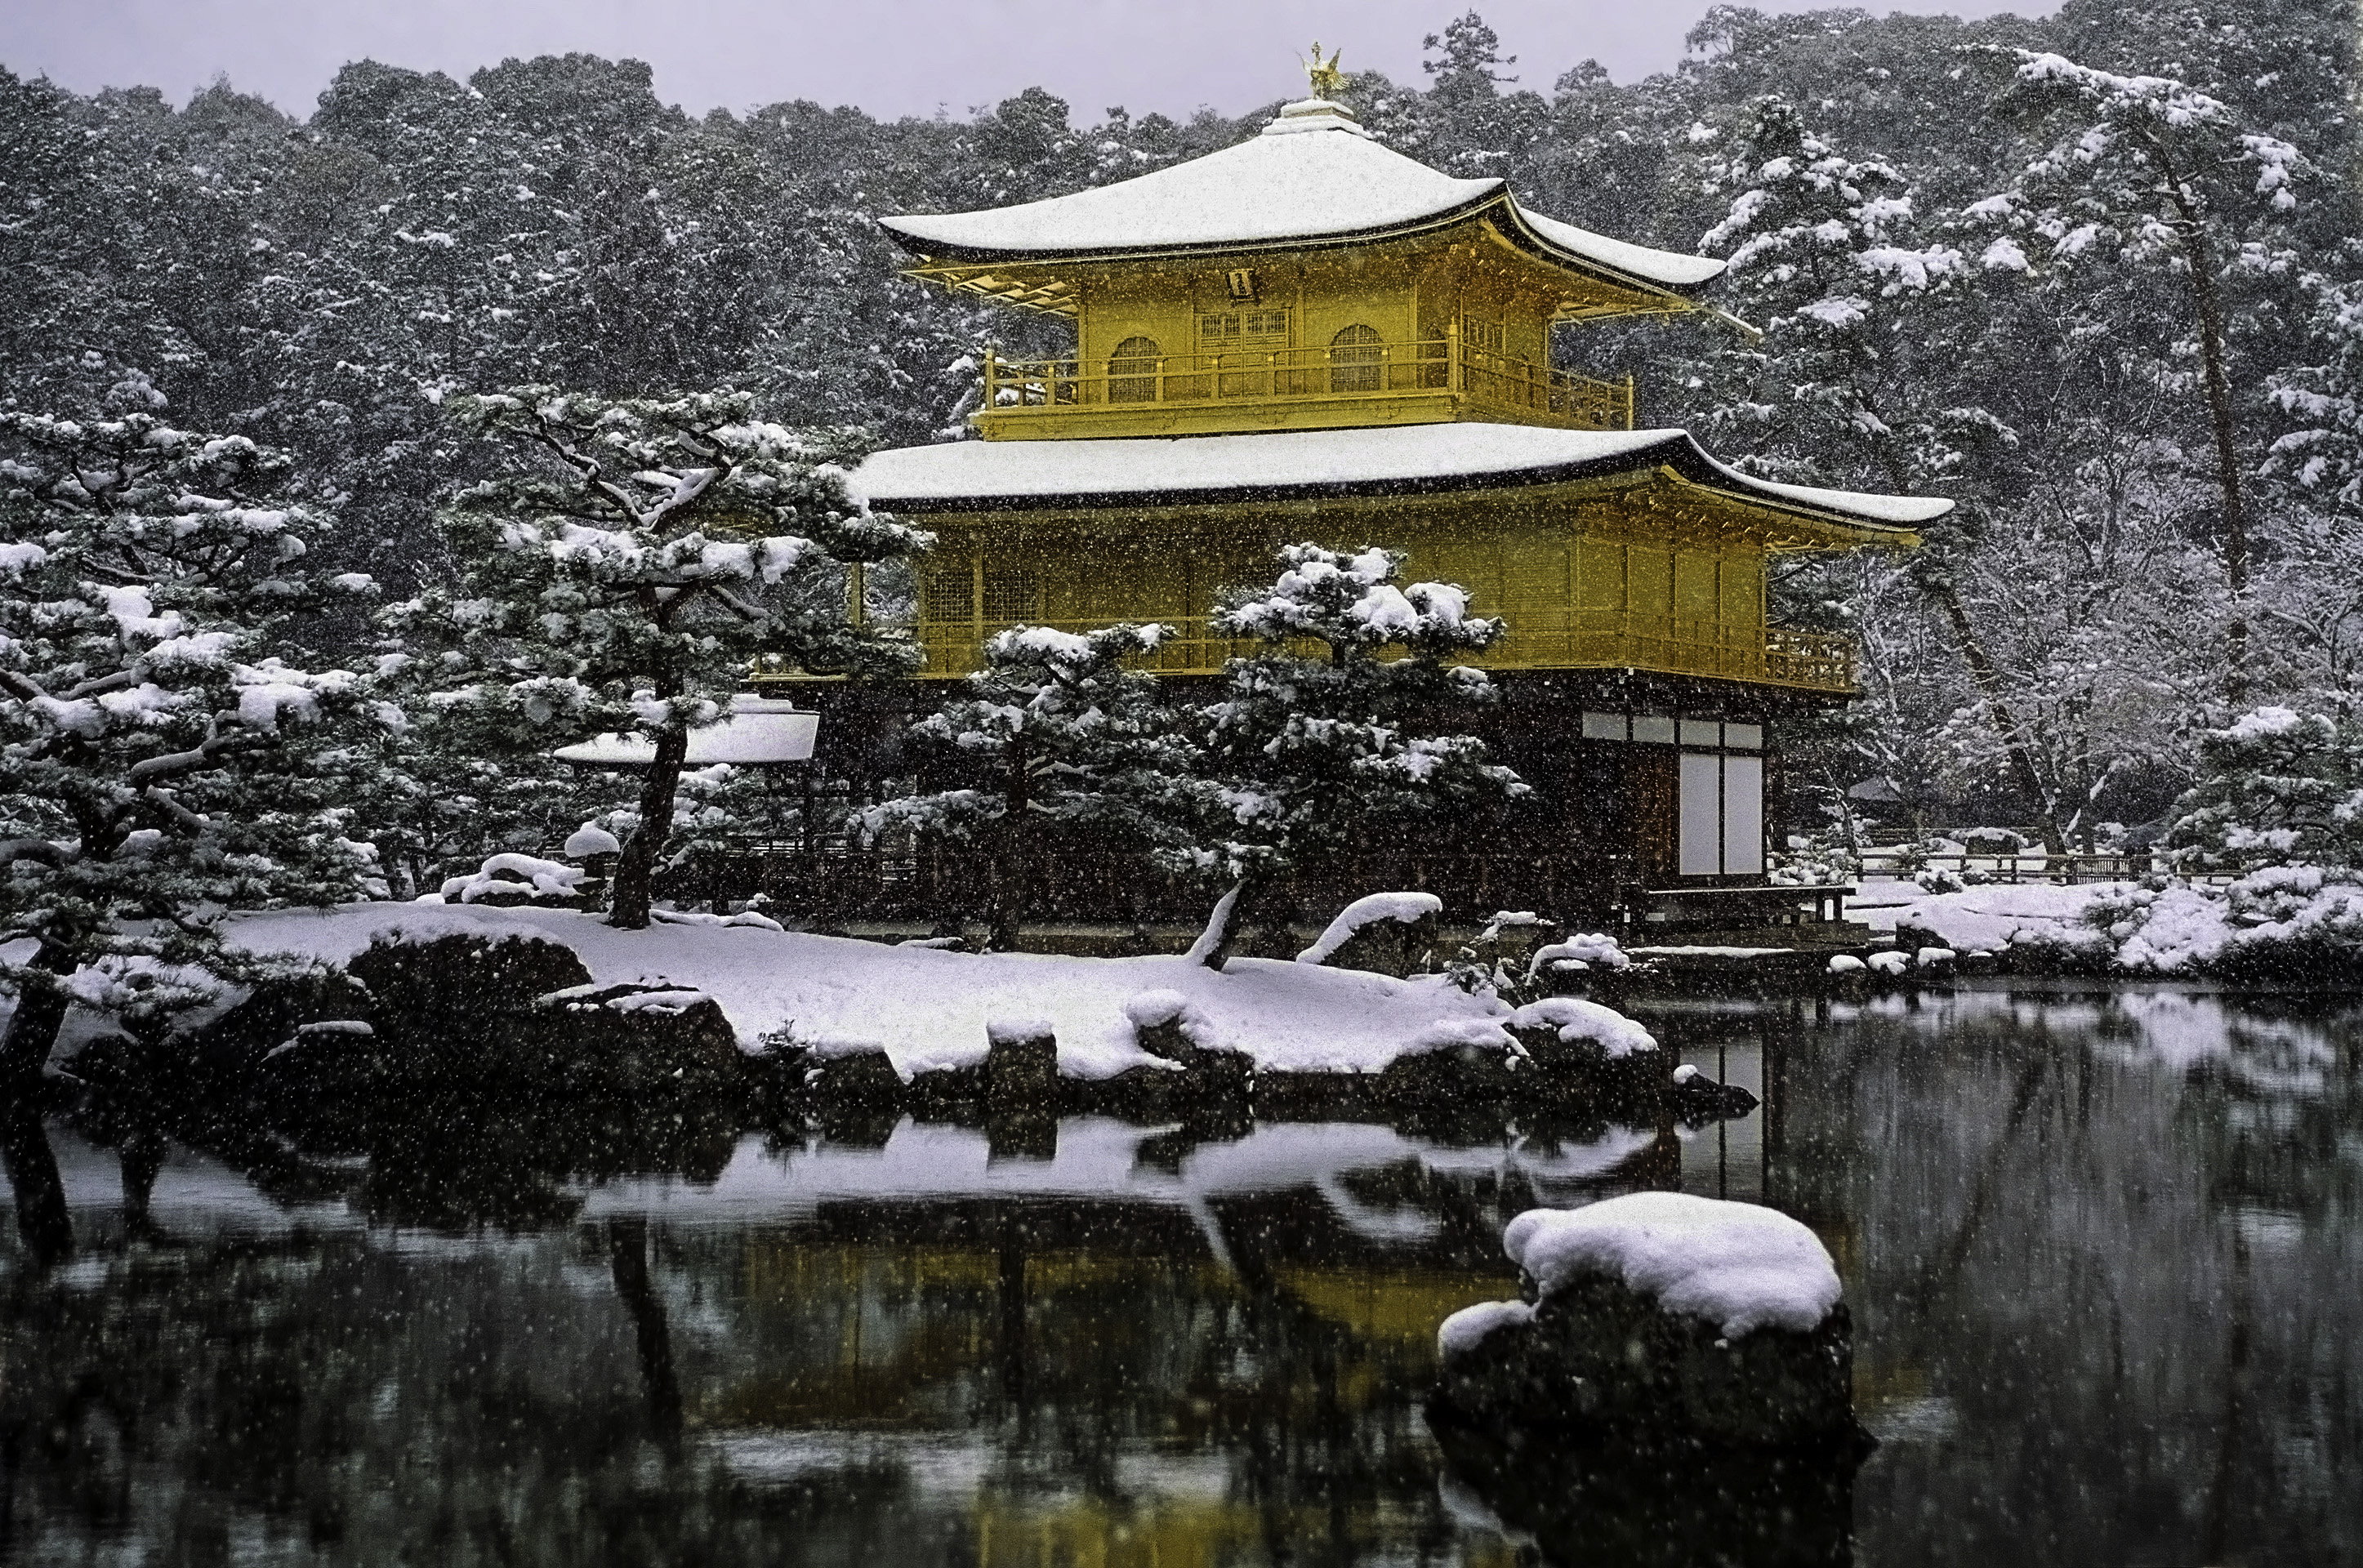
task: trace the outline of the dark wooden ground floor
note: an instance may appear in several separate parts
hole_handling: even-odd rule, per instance
[[[1825,699],[1772,688],[1616,671],[1515,673],[1496,678],[1503,698],[1491,709],[1452,722],[1480,736],[1535,792],[1501,811],[1374,826],[1367,843],[1334,863],[1305,867],[1274,896],[1315,923],[1365,892],[1404,889],[1436,892],[1452,922],[1480,922],[1497,910],[1526,910],[1590,928],[1761,925],[1811,905],[1810,895],[1769,887],[1767,852],[1786,835],[1788,783],[1779,747],[1781,728]],[[947,926],[987,915],[993,886],[973,852],[928,842],[864,845],[842,834],[813,834],[756,842],[680,868],[670,892],[686,901],[764,895],[783,911],[826,922],[918,921]],[[1035,919],[1143,926],[1204,918],[1210,889],[1087,842],[1045,843],[1027,868],[1026,905]],[[824,712],[812,777],[853,806],[900,792],[916,769],[902,738],[911,721],[940,701],[939,687],[912,684],[812,687],[797,694]],[[817,786],[801,778],[782,785],[787,794]]]

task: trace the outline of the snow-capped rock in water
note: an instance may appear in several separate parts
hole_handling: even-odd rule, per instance
[[[1622,1084],[1656,1091],[1664,1086],[1662,1059],[1657,1040],[1637,1021],[1605,1005],[1578,998],[1553,995],[1518,1007],[1504,1022],[1530,1057],[1536,1069],[1546,1078]]]
[[[1673,1104],[1678,1117],[1693,1125],[1719,1119],[1744,1117],[1759,1104],[1757,1095],[1741,1086],[1721,1082],[1703,1074],[1694,1064],[1682,1064],[1672,1074]]]
[[[1741,1444],[1794,1443],[1852,1434],[1850,1323],[1830,1254],[1807,1227],[1768,1208],[1664,1192],[1642,1192],[1572,1210],[1532,1209],[1511,1221],[1503,1242],[1526,1284],[1526,1301],[1482,1303],[1448,1318],[1438,1333],[1444,1366],[1435,1400],[1445,1412],[1486,1421],[1507,1419],[1548,1427],[1656,1431]]]

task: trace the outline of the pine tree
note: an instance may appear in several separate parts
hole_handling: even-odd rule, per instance
[[[367,681],[344,669],[309,668],[288,636],[294,616],[375,591],[366,577],[316,578],[305,559],[332,526],[325,509],[289,502],[290,459],[242,437],[176,429],[146,376],[123,372],[100,395],[113,411],[80,420],[0,412],[0,936],[34,941],[32,956],[13,974],[18,1002],[0,1044],[0,1077],[17,1086],[47,1061],[71,996],[119,1013],[141,1035],[159,1035],[174,1010],[208,996],[244,962],[222,947],[219,924],[227,910],[290,902],[328,903],[361,893],[372,877],[371,846],[349,838],[352,773],[369,763],[368,732],[400,716],[372,704]]]
[[[2351,720],[2268,706],[2249,712],[2231,725],[2202,735],[2199,782],[2177,803],[2169,840],[2195,868],[2247,872],[2265,867],[2313,866],[2350,871],[2363,865],[2363,734]]]
[[[2118,74],[2052,54],[2018,49],[2008,97],[2049,142],[2008,188],[1979,209],[2013,231],[1997,235],[1987,253],[2009,249],[2067,278],[2088,276],[2096,269],[2147,269],[2175,276],[2188,310],[2167,316],[2170,337],[2194,343],[2219,498],[2215,532],[2233,612],[2227,629],[2224,685],[2228,699],[2240,701],[2249,680],[2250,505],[2245,481],[2253,456],[2244,449],[2232,366],[2234,326],[2225,294],[2244,280],[2290,271],[2288,217],[2301,207],[2299,190],[2316,171],[2297,145],[2246,126],[2229,105],[2169,76]],[[2021,241],[2039,248],[2027,257]]]
[[[845,566],[892,559],[925,547],[926,536],[849,502],[838,464],[860,455],[844,431],[796,432],[752,418],[749,396],[731,390],[661,400],[611,401],[531,385],[447,403],[459,428],[507,452],[508,471],[462,492],[444,518],[463,581],[394,608],[394,624],[438,646],[427,666],[445,712],[472,714],[488,750],[542,751],[606,731],[642,736],[655,746],[614,883],[613,922],[634,930],[649,923],[653,874],[673,832],[674,801],[692,726],[713,720],[762,657],[810,669],[891,674],[915,662],[911,649],[848,617]]]
[[[1467,591],[1447,582],[1396,583],[1404,556],[1378,547],[1348,555],[1301,543],[1278,551],[1281,573],[1270,587],[1227,594],[1213,623],[1220,635],[1261,640],[1264,651],[1229,662],[1221,696],[1199,715],[1201,840],[1175,863],[1229,884],[1193,954],[1212,967],[1222,968],[1245,913],[1274,882],[1301,865],[1348,850],[1359,835],[1388,829],[1407,832],[1449,806],[1503,800],[1527,792],[1511,769],[1487,762],[1484,743],[1470,734],[1418,733],[1437,718],[1490,702],[1494,692],[1483,670],[1447,660],[1492,646],[1504,633],[1503,622],[1467,615]],[[1295,650],[1306,642],[1320,646],[1317,657]]]
[[[1097,856],[1137,856],[1179,845],[1185,819],[1193,752],[1151,676],[1126,667],[1126,658],[1152,652],[1170,633],[1163,626],[1120,624],[1081,635],[1028,625],[999,632],[986,644],[984,667],[969,679],[969,692],[915,724],[914,734],[947,758],[942,769],[971,782],[889,802],[869,813],[869,829],[905,828],[981,849],[991,868],[993,948],[1013,950],[1028,905],[1028,884],[1041,841],[1071,849],[1086,838]]]

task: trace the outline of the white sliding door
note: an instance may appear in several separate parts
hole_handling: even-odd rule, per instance
[[[1680,756],[1678,871],[1681,876],[1714,876],[1721,869],[1722,757],[1686,752]]]
[[[1764,767],[1760,756],[1729,756],[1723,758],[1723,835],[1722,869],[1725,875],[1760,875],[1764,870]]]
[[[1761,875],[1764,870],[1764,763],[1760,756],[1684,753],[1680,756],[1678,871],[1683,877]]]

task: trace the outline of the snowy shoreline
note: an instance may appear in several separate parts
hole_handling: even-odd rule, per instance
[[[1403,1056],[1467,1044],[1510,1049],[1512,1010],[1497,999],[1460,991],[1439,975],[1405,978],[1275,960],[1235,959],[1220,973],[1181,955],[1098,959],[1019,954],[980,955],[740,925],[662,923],[631,933],[574,911],[474,905],[361,903],[324,911],[272,911],[234,917],[230,940],[250,953],[287,953],[342,966],[383,934],[414,944],[451,936],[545,938],[574,951],[599,986],[639,983],[701,991],[719,1005],[743,1052],[784,1041],[825,1057],[882,1049],[900,1076],[982,1064],[993,1026],[1042,1022],[1056,1038],[1061,1076],[1102,1080],[1135,1068],[1173,1066],[1139,1043],[1139,1021],[1163,1010],[1200,1049],[1242,1051],[1260,1071],[1375,1075]]]

